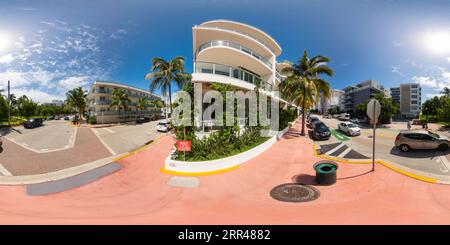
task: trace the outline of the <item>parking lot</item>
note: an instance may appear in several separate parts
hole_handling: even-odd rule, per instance
[[[155,140],[161,133],[157,132],[156,127],[158,121],[149,122],[140,124],[130,124],[99,128],[92,128],[93,132],[113,155],[131,151],[136,149],[152,140]]]
[[[412,150],[408,152],[401,152],[398,148],[394,146],[395,137],[401,129],[406,129],[406,122],[404,123],[397,123],[387,128],[378,128],[376,131],[376,158],[390,161],[406,167],[427,173],[446,176],[450,176],[450,149],[443,152],[436,150]],[[320,153],[335,157],[353,159],[372,159],[372,129],[368,126],[362,127],[360,136],[348,136],[336,129],[340,121],[334,118],[328,119],[320,117],[320,119],[329,127],[332,132],[330,139],[322,141],[315,141],[316,148],[321,149]],[[413,129],[419,129],[419,126],[414,126]],[[441,131],[437,133],[444,135]]]

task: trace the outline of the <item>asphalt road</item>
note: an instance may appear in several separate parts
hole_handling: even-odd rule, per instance
[[[387,160],[410,168],[435,174],[450,176],[450,164],[448,159],[450,155],[450,150],[443,152],[435,150],[416,150],[405,153],[400,151],[394,144],[395,138],[399,131],[399,129],[384,128],[378,128],[376,132],[375,157]],[[338,156],[344,158],[348,157],[343,154],[352,150],[369,158],[372,157],[372,128],[363,128],[360,136],[349,137],[337,130],[337,126],[340,121],[336,119],[330,119],[320,118],[331,130],[335,130],[329,140],[323,141],[315,141],[315,145],[330,145],[339,142],[343,145],[345,144],[350,149],[332,149],[326,154]],[[339,156],[335,154],[340,152]],[[337,147],[339,148],[344,146]]]
[[[157,121],[147,122],[149,123],[137,124],[127,124],[109,127],[99,128],[93,128],[91,129],[109,151],[114,155],[134,150],[140,147],[146,143],[157,138],[161,133],[157,132],[156,129]]]

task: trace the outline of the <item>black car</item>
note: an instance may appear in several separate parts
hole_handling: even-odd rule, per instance
[[[331,131],[330,130],[324,123],[319,121],[313,124],[312,137],[315,140],[325,140],[329,139],[331,135]]]
[[[141,123],[150,122],[150,118],[148,117],[139,117],[136,121],[136,123]]]
[[[29,119],[23,123],[24,128],[28,128],[29,129],[41,126],[43,122],[43,119],[41,118],[33,118]]]

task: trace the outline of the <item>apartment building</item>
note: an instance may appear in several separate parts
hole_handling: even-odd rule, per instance
[[[150,100],[161,100],[161,97],[147,91],[120,83],[103,81],[97,81],[92,84],[87,97],[87,110],[90,116],[95,116],[98,123],[110,123],[136,120],[139,116],[145,116],[152,117],[150,116],[161,114],[161,109],[157,109],[153,107],[149,106],[141,111],[136,108],[138,98],[144,98],[148,99],[150,105]],[[112,93],[116,89],[124,89],[128,95],[130,102],[126,111],[122,108],[119,116],[119,111],[110,106]]]
[[[330,98],[327,98],[322,95],[323,96],[320,96],[319,108],[317,109],[323,113],[327,113],[328,110],[332,108],[338,108],[341,110],[343,110],[345,106],[344,101],[345,96],[345,92],[343,90],[335,89],[331,89],[330,94]]]
[[[281,54],[282,50],[279,44],[269,35],[263,31],[255,27],[246,24],[228,20],[212,20],[193,27],[193,37],[194,61],[192,77],[192,83],[202,83],[203,91],[207,91],[211,83],[216,82],[218,83],[229,84],[244,91],[254,90],[256,86],[259,86],[261,92],[265,93],[271,97],[281,101],[282,103],[287,104],[284,100],[274,95],[273,91],[277,90],[283,78],[280,74],[281,69],[289,64],[282,62],[278,64],[276,58]]]
[[[402,118],[415,118],[419,114],[421,107],[421,89],[420,84],[414,83],[399,84],[401,85],[399,87],[395,87],[390,89],[392,98],[394,102],[399,104],[400,106],[399,116]]]
[[[384,93],[387,97],[391,96],[389,90],[387,90],[375,80],[367,80],[360,83],[354,86],[347,86],[344,90],[344,105],[345,111],[350,112],[354,112],[358,104],[365,103],[371,98],[373,98],[376,94],[380,93]]]

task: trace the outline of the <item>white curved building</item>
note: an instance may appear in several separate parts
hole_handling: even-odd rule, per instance
[[[261,86],[259,87],[270,95],[272,91],[277,90],[282,78],[277,69],[276,57],[280,55],[282,50],[279,44],[269,35],[263,31],[250,25],[228,20],[212,20],[193,27],[193,36],[194,62],[192,78],[192,82],[197,83],[202,83],[206,91],[210,83],[214,82],[230,84],[243,90],[253,90],[257,84]]]

